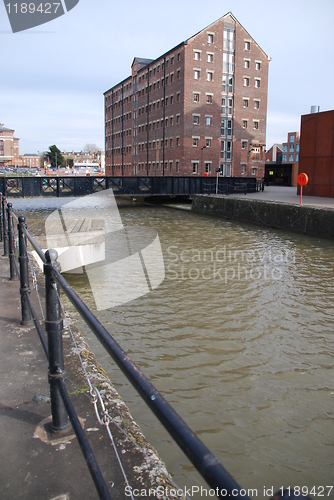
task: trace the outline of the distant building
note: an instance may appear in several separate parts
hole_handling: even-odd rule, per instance
[[[13,136],[15,131],[16,130],[4,127],[4,124],[0,123],[0,168],[11,166],[17,167],[19,160],[19,139]]]
[[[23,154],[25,155],[20,155],[19,160],[18,166],[30,168],[40,168],[41,166],[41,157],[37,154]]]
[[[318,107],[311,107],[311,114],[301,116],[301,134],[299,164],[299,173],[303,172],[307,174],[309,179],[308,184],[303,189],[303,194],[317,196],[334,197],[334,110],[322,112],[317,112]]]
[[[286,143],[283,143],[283,147],[282,162],[283,166],[287,166],[287,165],[291,166],[291,186],[297,187],[297,181],[299,164],[300,144],[300,136],[299,132],[288,132],[288,139]]]
[[[73,164],[73,168],[86,168],[91,169],[95,168],[101,171],[105,171],[105,155],[104,151],[96,151],[92,152],[90,151],[84,152],[86,151],[74,152],[76,151],[68,152],[64,151],[62,154],[66,161],[67,165]]]
[[[265,161],[268,162],[273,162],[279,164],[283,163],[282,162],[282,154],[283,148],[282,144],[279,144],[275,143],[265,154]]]
[[[105,92],[105,143],[107,175],[203,175],[206,171],[212,176],[218,168],[224,176],[255,176],[260,179],[264,173],[265,155],[268,77],[269,58],[257,43],[232,14],[228,13],[217,21],[156,59],[135,58],[132,65],[132,75]]]
[[[266,182],[270,184],[290,186],[297,186],[297,182],[299,158],[300,137],[298,132],[288,132],[287,143],[279,144],[274,144],[266,153],[266,165],[265,172]]]

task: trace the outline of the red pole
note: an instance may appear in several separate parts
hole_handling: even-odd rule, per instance
[[[301,185],[300,188],[300,205],[302,205],[302,195],[303,185]]]

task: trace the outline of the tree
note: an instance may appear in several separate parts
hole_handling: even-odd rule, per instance
[[[49,151],[46,152],[44,156],[45,160],[49,163],[50,163],[52,167],[58,167],[64,164],[65,163],[65,159],[56,145],[53,145],[49,147]]]
[[[87,143],[84,148],[85,153],[86,152],[93,153],[100,151],[101,151],[101,147],[100,149],[96,144],[93,144]]]

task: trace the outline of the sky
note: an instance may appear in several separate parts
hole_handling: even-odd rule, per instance
[[[42,152],[55,143],[61,151],[83,150],[86,144],[95,144],[104,150],[104,92],[130,75],[134,56],[154,59],[195,34],[230,11],[244,27],[271,59],[269,71],[267,133],[267,150],[272,144],[286,142],[288,132],[299,131],[301,115],[309,113],[312,105],[320,105],[320,111],[334,109],[334,29],[334,0],[205,0],[168,0],[168,2],[95,0],[80,0],[74,8],[59,18],[35,28],[12,34],[4,3],[0,3],[0,32],[1,54],[0,85],[0,123],[15,130],[15,136],[20,138],[20,154]]]

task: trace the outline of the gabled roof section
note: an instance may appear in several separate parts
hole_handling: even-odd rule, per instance
[[[267,54],[265,52],[244,27],[237,19],[233,14],[231,11],[226,14],[209,25],[201,30],[191,37],[187,39],[186,43],[187,42],[198,35],[200,33],[210,28],[219,21],[228,18],[226,17],[231,17],[233,21],[239,24],[244,30],[251,39],[261,50],[266,56],[268,58],[269,58]]]
[[[144,58],[135,57],[131,66],[131,69],[136,61],[140,66],[140,70],[141,69],[146,66],[150,64],[150,63],[154,61],[154,59],[150,59]]]
[[[3,131],[10,131],[14,132],[14,129],[12,129],[4,127],[4,124],[0,123],[0,130]]]

